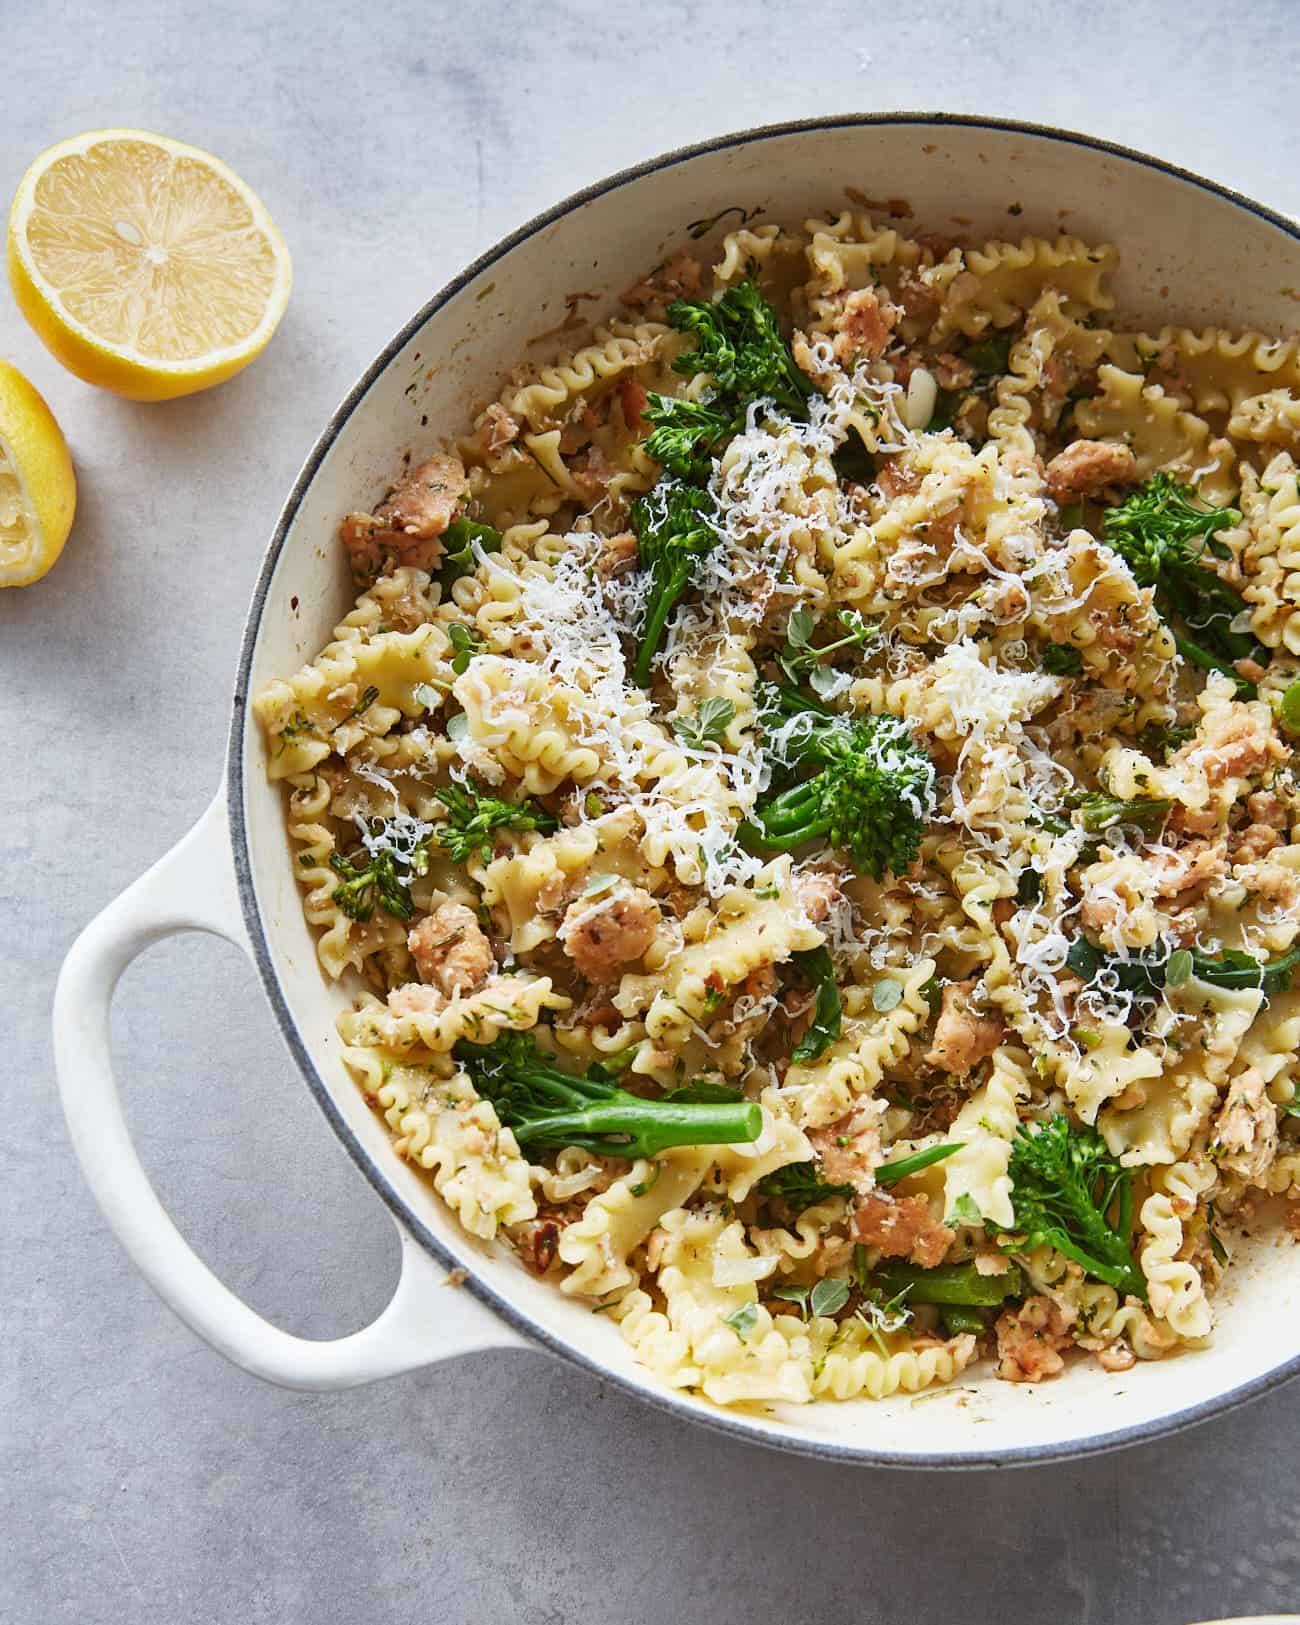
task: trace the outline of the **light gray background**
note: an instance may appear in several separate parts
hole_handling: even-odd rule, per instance
[[[443,279],[532,212],[613,168],[731,127],[832,111],[914,106],[1017,116],[1088,129],[1162,154],[1296,211],[1297,8],[1211,3],[777,4],[376,3],[260,5],[254,0],[120,0],[111,6],[0,0],[0,193],[6,199],[33,154],[83,127],[141,124],[211,147],[260,189],[292,247],[297,285],[283,328],[261,363],[214,394],[151,409],[95,394],[59,370],[0,293],[0,353],[27,370],[63,422],[78,465],[81,509],[66,558],[41,586],[0,596],[0,983],[8,1065],[1,1068],[0,1618],[9,1621],[352,1625],[352,1621],[791,1621],[1179,1622],[1294,1603],[1300,1574],[1296,1482],[1300,1387],[1174,1441],[1074,1466],[956,1477],[853,1472],[763,1453],[681,1426],[541,1357],[500,1355],[337,1397],[294,1396],[256,1384],[200,1345],[156,1301],[103,1230],[67,1150],[51,1074],[47,1005],[59,960],[78,928],[180,835],[203,808],[219,777],[238,637],[258,560],[286,489],[319,426],[371,355]],[[162,946],[128,974],[117,1007],[118,1056],[142,1153],[180,1225],[237,1291],[292,1330],[322,1336],[354,1329],[383,1305],[396,1273],[392,1225],[338,1147],[286,1058],[249,969],[230,948],[191,938]]]

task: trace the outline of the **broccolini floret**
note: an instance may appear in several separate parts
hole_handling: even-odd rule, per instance
[[[704,400],[687,400],[651,393],[642,415],[655,427],[645,445],[649,454],[680,478],[701,479],[707,476],[709,454],[719,441],[743,427],[747,405],[764,398],[792,417],[804,417],[813,388],[796,364],[781,334],[775,312],[751,280],[730,287],[717,301],[676,301],[667,308],[669,323],[695,339],[696,347],[673,360],[674,371],[690,376],[708,374],[712,384]]]
[[[1249,607],[1239,593],[1202,561],[1205,553],[1222,560],[1232,557],[1226,545],[1216,539],[1218,531],[1240,524],[1242,514],[1234,508],[1205,508],[1198,505],[1195,491],[1162,472],[1153,476],[1122,504],[1106,511],[1101,525],[1105,542],[1128,562],[1139,585],[1154,588],[1157,607],[1167,620],[1180,622],[1187,633],[1174,629],[1175,642],[1182,656],[1204,669],[1221,671],[1232,677],[1242,695],[1254,697],[1255,688],[1234,671],[1236,660],[1266,656],[1250,633],[1232,630],[1234,621]]]
[[[696,348],[675,358],[673,370],[690,377],[703,372],[711,374],[717,393],[740,403],[766,398],[791,416],[803,416],[813,390],[810,382],[799,369],[779,329],[776,313],[751,279],[729,287],[717,301],[676,301],[667,308],[668,321],[677,329],[696,338]]]
[[[673,1146],[753,1142],[762,1131],[761,1107],[730,1091],[686,1089],[656,1100],[643,1099],[618,1087],[599,1063],[580,1076],[561,1071],[538,1049],[531,1033],[506,1031],[489,1045],[460,1041],[454,1050],[479,1095],[492,1102],[499,1118],[525,1150],[574,1146],[607,1157],[650,1158]]]
[[[335,851],[329,856],[330,866],[340,878],[332,894],[332,900],[345,915],[361,923],[371,920],[376,904],[393,917],[406,921],[412,917],[414,907],[409,888],[398,876],[395,855],[392,851],[384,850],[362,862],[367,856],[363,850],[348,858]]]
[[[447,810],[448,820],[434,831],[438,842],[456,862],[466,862],[477,851],[485,858],[491,854],[493,831],[503,828],[525,831],[553,832],[557,827],[556,820],[537,804],[530,801],[516,803],[488,795],[470,780],[463,785],[450,784],[438,790],[438,798]]]
[[[1133,1195],[1131,1170],[1122,1167],[1095,1129],[1077,1126],[1064,1113],[1055,1113],[1033,1126],[1022,1123],[1013,1142],[1009,1164],[1015,1229],[1023,1235],[1025,1250],[1046,1244],[1078,1264],[1087,1274],[1121,1291],[1146,1299],[1146,1281],[1132,1254],[1131,1237]]]
[[[645,450],[675,477],[703,482],[708,477],[711,448],[722,438],[734,432],[738,426],[735,414],[723,405],[655,394],[650,396],[642,415],[654,426],[645,443]]]
[[[923,831],[935,805],[935,769],[927,753],[916,743],[904,720],[885,712],[850,721],[800,697],[796,690],[780,687],[778,703],[786,713],[801,714],[802,727],[790,734],[786,749],[790,761],[816,768],[812,775],[768,798],[755,809],[749,833],[759,846],[788,851],[814,839],[825,839],[832,845],[848,850],[860,866],[878,880],[886,873],[904,874],[916,859]]]
[[[651,573],[651,591],[632,673],[634,682],[643,687],[649,684],[652,666],[669,615],[688,587],[697,562],[718,544],[713,498],[704,489],[671,479],[663,479],[645,496],[633,503],[632,524],[637,536],[640,566]]]

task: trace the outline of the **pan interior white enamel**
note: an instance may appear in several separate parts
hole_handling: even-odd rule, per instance
[[[334,531],[340,514],[377,500],[407,449],[417,454],[466,421],[468,406],[491,398],[501,377],[522,355],[544,356],[566,342],[555,330],[572,309],[599,316],[623,287],[683,240],[688,224],[737,205],[789,223],[846,206],[845,187],[873,199],[904,199],[914,212],[908,227],[1004,236],[1072,234],[1119,243],[1124,262],[1116,284],[1121,309],[1153,328],[1170,321],[1289,331],[1296,321],[1297,243],[1286,230],[1227,198],[1126,157],[1045,136],[964,126],[896,124],[788,132],[691,156],[620,184],[537,230],[473,277],[427,318],[355,405],[315,471],[292,522],[264,601],[250,689],[312,657],[351,601]],[[777,1409],[747,1418],[753,1429],[875,1453],[988,1457],[1029,1448],[1057,1449],[1176,1416],[1257,1380],[1300,1353],[1300,1248],[1268,1238],[1253,1245],[1218,1300],[1219,1327],[1208,1349],[1110,1376],[1086,1360],[1057,1383],[1026,1387],[981,1377],[915,1397]],[[325,986],[302,914],[277,789],[266,782],[258,732],[249,727],[243,742],[248,846],[261,920],[288,1007],[335,1103],[389,1191],[490,1287],[558,1341],[631,1383],[655,1391],[612,1325],[463,1235],[427,1184],[392,1155],[385,1131],[342,1070],[333,1020],[347,992]]]

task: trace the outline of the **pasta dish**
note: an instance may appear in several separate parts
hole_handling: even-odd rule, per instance
[[[375,510],[344,515],[338,533],[360,595],[317,658],[255,699],[323,969],[357,989],[339,1024],[346,1067],[465,1229],[613,1322],[658,1379],[725,1405],[877,1397],[951,1381],[982,1360],[1008,1381],[1039,1382],[1086,1358],[1113,1372],[1201,1343],[1242,1222],[1280,1223],[1300,1185],[1300,790],[1300,342],[1247,332],[1129,329],[1107,288],[1118,252],[1069,237],[975,244],[922,236],[852,211],[799,229],[744,221],[709,270],[683,251],[653,269],[569,355],[519,367],[457,437],[404,468]]]

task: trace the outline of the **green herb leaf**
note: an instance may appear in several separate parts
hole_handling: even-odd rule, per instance
[[[840,609],[836,618],[843,635],[822,645],[813,645],[812,638],[816,625],[815,617],[809,611],[798,609],[790,612],[787,624],[787,637],[785,646],[776,661],[791,683],[797,686],[806,677],[816,692],[822,695],[838,686],[839,675],[826,663],[829,657],[847,648],[863,648],[878,637],[878,628],[863,618],[855,609]]]
[[[438,709],[442,702],[443,692],[428,682],[415,685],[412,691],[413,701],[430,711]]]
[[[1038,871],[1030,867],[1022,871],[1017,880],[1016,899],[1021,904],[1027,904],[1041,900],[1042,895],[1042,878]]]
[[[897,1007],[901,1002],[904,990],[902,984],[892,978],[882,978],[874,983],[872,990],[872,1007],[878,1013],[887,1013]]]
[[[712,696],[702,701],[692,714],[674,718],[672,724],[675,733],[686,744],[698,749],[707,743],[721,741],[736,714],[734,701],[721,696]]]
[[[437,790],[438,798],[447,809],[447,821],[436,830],[437,839],[456,862],[466,862],[476,852],[486,859],[491,854],[493,833],[498,829],[531,830],[550,832],[558,828],[555,819],[536,803],[529,801],[517,803],[490,796],[470,780],[463,785],[450,784]]]
[[[850,1297],[850,1286],[847,1280],[834,1277],[824,1277],[813,1286],[810,1296],[810,1306],[812,1314],[819,1317],[832,1317],[842,1309]]]
[[[734,230],[744,225],[750,220],[758,217],[762,211],[758,208],[746,211],[742,206],[732,206],[717,213],[717,214],[690,222],[687,227],[687,234],[694,240],[698,240],[706,235],[724,219],[733,214],[739,217]]]
[[[758,1304],[752,1301],[743,1304],[730,1314],[721,1317],[723,1322],[733,1330],[742,1341],[746,1338],[757,1322],[758,1314]]]
[[[983,1226],[984,1217],[970,1193],[964,1192],[958,1196],[944,1222],[951,1225]]]
[[[1165,966],[1165,985],[1169,987],[1177,987],[1185,984],[1191,979],[1194,968],[1193,954],[1185,949],[1178,949],[1171,954]]]
[[[452,522],[443,534],[444,555],[438,578],[443,591],[444,601],[453,583],[476,570],[475,542],[485,554],[499,553],[502,543],[502,533],[489,525],[478,523],[463,517]]]
[[[477,630],[463,623],[453,621],[448,628],[448,634],[454,654],[451,661],[452,669],[458,674],[463,674],[467,669],[472,658],[485,647],[483,639]]]
[[[662,1172],[662,1164],[656,1160],[652,1165],[652,1173],[650,1178],[639,1182],[629,1187],[631,1195],[635,1198],[639,1198],[647,1194],[657,1184]]]

